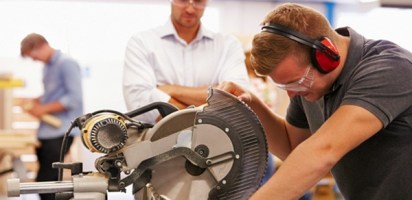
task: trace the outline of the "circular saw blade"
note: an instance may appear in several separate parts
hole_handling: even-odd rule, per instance
[[[175,145],[181,145],[186,146],[199,153],[199,147],[204,148],[207,153],[206,157],[210,158],[223,155],[223,161],[217,164],[212,165],[206,169],[200,175],[194,175],[188,172],[187,165],[187,160],[183,157],[172,159],[157,165],[152,168],[152,177],[150,184],[157,193],[173,200],[188,199],[186,200],[213,199],[247,199],[257,190],[264,175],[267,163],[267,145],[262,126],[253,111],[245,104],[232,95],[220,90],[210,88],[209,93],[208,104],[194,115],[192,120],[187,114],[182,114],[180,118],[186,120],[180,123],[187,125],[181,126],[184,130],[171,129],[170,127],[178,127],[179,115],[178,111],[170,122],[162,122],[162,126],[169,128],[173,132],[168,132],[162,131],[154,132],[152,138],[156,138],[156,140],[164,140],[164,144],[178,143]],[[135,195],[135,199],[140,199],[141,191]],[[193,123],[192,127],[187,127],[188,120]],[[228,152],[232,155],[231,159],[227,159]],[[165,130],[159,126],[157,130]],[[189,137],[183,139],[180,137]]]
[[[236,157],[232,168],[225,178],[210,191],[209,195],[209,199],[248,199],[257,190],[266,171],[268,153],[266,140],[263,128],[255,113],[243,102],[239,101],[235,96],[220,90],[214,89],[209,89],[210,94],[208,100],[208,106],[204,108],[204,112],[199,112],[197,118],[202,120],[202,122],[212,124],[224,130],[231,139],[234,149]]]

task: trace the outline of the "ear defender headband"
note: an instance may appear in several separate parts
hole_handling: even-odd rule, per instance
[[[340,57],[337,49],[330,39],[326,37],[322,37],[318,40],[313,40],[306,36],[298,32],[292,30],[283,26],[278,25],[274,24],[266,24],[261,28],[262,32],[267,32],[280,35],[288,38],[304,45],[311,47],[311,53],[310,57],[313,65],[319,72],[326,74],[333,70],[339,65],[340,61]]]

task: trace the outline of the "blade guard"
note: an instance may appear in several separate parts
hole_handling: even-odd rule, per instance
[[[248,199],[258,188],[264,176],[266,170],[268,153],[266,140],[263,128],[257,116],[250,108],[250,107],[236,97],[228,93],[221,90],[211,88],[209,91],[208,105],[204,107],[203,111],[197,113],[195,123],[211,124],[225,131],[232,142],[236,158],[232,168],[225,178],[220,181],[209,193],[209,199],[213,200],[218,199]]]

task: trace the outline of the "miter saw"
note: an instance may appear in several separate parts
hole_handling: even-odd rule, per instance
[[[226,199],[235,200],[248,199],[257,189],[260,185],[266,169],[268,152],[263,129],[256,115],[245,103],[238,100],[235,96],[218,89],[209,89],[209,95],[206,105],[178,110],[172,105],[165,103],[154,103],[125,114],[109,110],[99,111],[82,116],[76,119],[66,135],[68,135],[73,127],[78,127],[81,131],[82,142],[86,148],[93,152],[105,153],[95,161],[96,172],[83,172],[82,163],[54,163],[52,167],[59,168],[59,181],[49,182],[22,183],[17,179],[8,179],[8,196],[17,196],[30,193],[56,193],[56,200],[82,200],[89,199],[102,200],[107,199],[107,192],[125,192],[127,186],[131,185],[135,199],[150,200],[205,200]],[[146,124],[133,119],[133,117],[155,109],[163,116],[156,124]],[[70,169],[72,174],[70,181],[62,181],[62,169]]]

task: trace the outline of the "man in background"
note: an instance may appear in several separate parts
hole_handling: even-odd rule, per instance
[[[168,102],[181,109],[191,105],[198,106],[206,103],[208,88],[224,81],[233,81],[244,86],[248,86],[248,77],[245,66],[243,50],[240,42],[232,36],[213,32],[205,28],[201,22],[201,19],[209,0],[171,0],[171,13],[170,18],[165,25],[133,35],[128,43],[126,51],[123,76],[123,92],[126,105],[128,110],[133,110],[154,102]],[[159,115],[156,110],[136,118],[148,123],[154,123]]]
[[[170,18],[165,25],[138,33],[132,36],[128,43],[126,51],[123,75],[123,93],[127,108],[130,111],[155,102],[167,102],[182,110],[190,105],[199,106],[206,103],[209,87],[216,86],[223,81],[231,81],[243,86],[249,88],[249,79],[245,64],[245,57],[242,45],[234,36],[213,32],[205,28],[201,22],[201,18],[209,2],[208,0],[171,0],[171,13]],[[159,118],[159,113],[155,110],[137,117],[138,120],[148,123],[155,123]],[[268,172],[269,176],[275,170],[272,163]]]
[[[64,135],[70,126],[72,121],[83,114],[83,101],[81,77],[81,73],[79,65],[75,60],[61,53],[62,52],[51,47],[43,36],[36,33],[33,33],[26,36],[21,42],[21,56],[30,58],[35,61],[39,61],[45,64],[43,70],[43,79],[44,91],[43,95],[27,103],[26,108],[27,112],[41,120],[36,134],[40,144],[36,149],[36,153],[39,164],[39,169],[37,174],[36,181],[56,181],[58,178],[58,170],[52,168],[52,163],[59,161],[61,147]],[[51,200],[55,199],[53,194],[40,194],[41,200]],[[64,153],[65,155],[73,141],[73,136],[67,138],[68,144]]]

